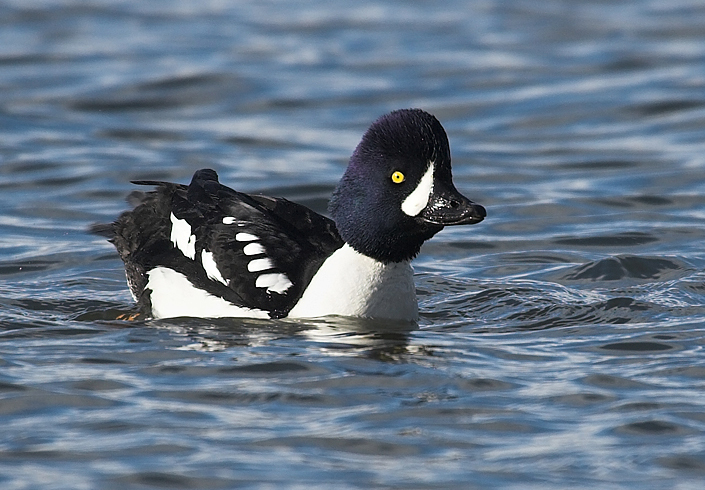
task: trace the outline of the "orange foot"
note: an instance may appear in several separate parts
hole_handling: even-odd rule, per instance
[[[116,319],[119,320],[130,321],[134,321],[136,320],[140,317],[140,313],[124,313],[119,315],[118,315]]]

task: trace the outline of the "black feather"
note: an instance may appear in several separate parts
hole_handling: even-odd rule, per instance
[[[303,206],[284,199],[250,195],[236,191],[219,183],[216,171],[206,169],[195,172],[190,186],[154,181],[135,181],[136,185],[156,185],[156,190],[146,193],[134,210],[123,213],[112,225],[94,225],[94,233],[110,237],[125,265],[132,293],[148,308],[147,272],[156,267],[167,267],[186,276],[195,286],[238,306],[268,311],[271,317],[283,317],[292,309],[325,259],[344,244],[333,221]],[[195,260],[186,257],[171,241],[171,213],[177,218],[188,222],[196,239]],[[255,286],[256,277],[266,273],[284,273],[293,285],[281,293]],[[228,281],[227,285],[208,277],[199,260],[204,250],[212,253],[222,277]],[[236,240],[237,233],[254,234],[265,251],[263,255],[244,255],[243,248],[249,243]],[[248,263],[254,259],[267,256],[274,265],[274,269],[253,273],[247,270]],[[222,218],[235,218],[236,224],[224,224]]]

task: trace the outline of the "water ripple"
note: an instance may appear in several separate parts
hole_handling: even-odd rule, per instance
[[[0,470],[4,488],[231,488],[236,487],[589,489],[700,488],[705,466],[703,323],[705,316],[705,128],[703,3],[699,0],[587,2],[386,2],[285,4],[247,1],[32,1],[0,4],[0,410]],[[127,208],[134,178],[188,182],[196,168],[211,167],[238,190],[285,196],[323,212],[350,155],[370,121],[389,110],[417,105],[437,114],[449,134],[456,187],[488,209],[488,220],[475,227],[448,227],[426,244],[415,266],[421,317],[418,325],[336,318],[307,321],[177,319],[154,321],[136,315],[121,265],[111,245],[86,231],[92,223],[108,221]]]

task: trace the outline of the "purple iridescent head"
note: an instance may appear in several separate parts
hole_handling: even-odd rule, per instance
[[[419,109],[396,110],[381,117],[370,126],[352,155],[347,169],[334,193],[330,203],[330,212],[343,239],[360,253],[384,262],[397,262],[410,260],[417,255],[423,242],[448,225],[472,224],[480,222],[486,215],[485,209],[469,200],[457,191],[452,182],[450,148],[445,130],[435,117]]]

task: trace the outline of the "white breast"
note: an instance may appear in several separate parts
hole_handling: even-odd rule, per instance
[[[409,262],[385,264],[358,253],[347,244],[335,252],[325,261],[312,280],[302,297],[288,315],[292,318],[310,318],[328,315],[357,316],[385,319],[413,321],[418,320],[418,308],[412,268]]]

